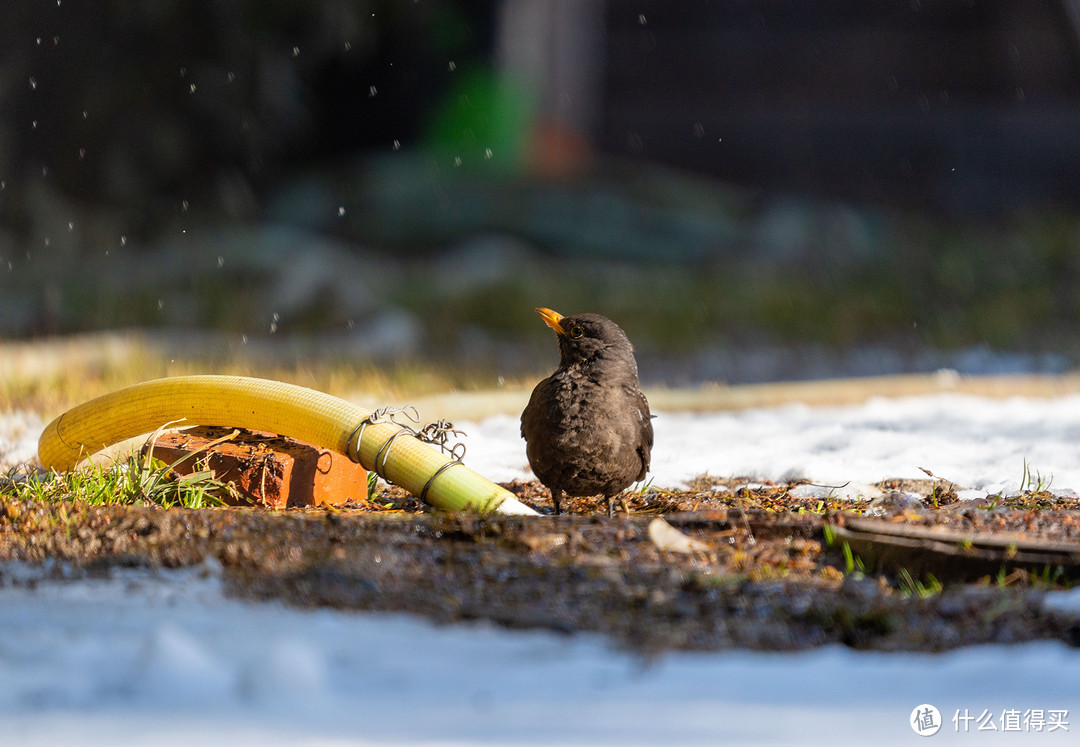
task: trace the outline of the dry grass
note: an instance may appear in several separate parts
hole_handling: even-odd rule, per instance
[[[24,408],[50,418],[77,404],[122,387],[157,378],[201,374],[225,374],[267,378],[307,387],[372,407],[414,403],[427,418],[476,419],[496,414],[520,412],[532,387],[546,372],[539,371],[510,380],[498,376],[489,368],[431,361],[381,363],[336,355],[309,354],[292,342],[241,350],[224,349],[219,345],[187,346],[183,352],[170,351],[159,339],[143,333],[98,333],[36,342],[0,343],[0,412]],[[820,406],[856,404],[873,397],[919,396],[946,392],[991,397],[1051,397],[1080,392],[1080,374],[967,377],[946,373],[730,386],[714,384],[679,389],[651,388],[646,390],[654,411],[712,411],[781,406],[794,401]]]
[[[215,344],[177,354],[170,351],[156,339],[139,333],[99,333],[35,342],[0,343],[0,412],[23,408],[51,417],[74,405],[116,389],[156,378],[203,374],[220,374],[260,377],[296,384],[369,405],[379,405],[400,400],[509,387],[525,387],[527,380],[500,383],[490,371],[418,361],[383,364],[338,356],[310,355],[288,343],[249,351],[223,350]]]

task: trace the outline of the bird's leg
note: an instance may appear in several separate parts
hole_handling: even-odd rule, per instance
[[[561,515],[561,508],[560,503],[563,496],[563,491],[558,489],[552,488],[551,491],[551,495],[554,506],[554,511],[555,515]]]
[[[606,494],[605,498],[607,505],[607,510],[609,518],[614,516],[614,505],[612,500],[612,496]]]

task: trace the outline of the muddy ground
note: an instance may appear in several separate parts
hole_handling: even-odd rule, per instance
[[[619,645],[647,655],[673,649],[711,650],[741,647],[762,650],[796,650],[835,642],[862,649],[940,651],[964,645],[1054,639],[1080,646],[1080,618],[1044,610],[1045,593],[1080,581],[1080,500],[1037,494],[976,502],[957,501],[950,485],[937,481],[883,485],[909,493],[871,504],[791,497],[788,484],[737,488],[739,481],[709,481],[685,492],[654,491],[628,497],[629,515],[605,516],[599,500],[572,500],[565,515],[531,518],[432,513],[396,487],[380,491],[372,500],[336,510],[187,509],[49,504],[0,499],[0,560],[61,561],[50,565],[58,573],[95,574],[117,566],[179,567],[217,560],[230,594],[249,600],[279,599],[293,605],[417,613],[442,623],[486,619],[507,627],[602,633]],[[551,509],[547,491],[534,482],[507,486],[528,504],[545,513]],[[694,542],[669,544],[652,523],[660,516]],[[906,536],[900,549],[890,538],[897,532]],[[14,581],[0,565],[0,584]]]

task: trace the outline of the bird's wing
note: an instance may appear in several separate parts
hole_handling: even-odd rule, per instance
[[[654,440],[654,436],[650,410],[646,397],[639,389],[635,389],[635,404],[639,419],[639,444],[638,451],[642,461],[642,470],[637,480],[643,480],[649,468],[651,459],[651,450]]]
[[[521,429],[521,435],[528,440],[532,435],[527,430],[533,430],[532,425],[540,415],[541,406],[539,401],[542,397],[541,391],[546,381],[546,380],[539,383],[532,392],[528,403],[522,412],[520,419]]]

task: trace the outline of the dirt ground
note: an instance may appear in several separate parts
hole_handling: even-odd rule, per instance
[[[442,622],[488,620],[507,627],[606,634],[618,645],[647,655],[673,649],[713,650],[740,647],[763,650],[795,650],[836,642],[862,649],[940,651],[964,645],[1054,639],[1080,646],[1080,620],[1043,609],[1045,592],[1080,581],[1080,501],[1039,494],[976,503],[958,501],[945,483],[929,481],[882,486],[910,492],[868,504],[790,497],[788,484],[737,489],[738,481],[709,481],[687,492],[649,492],[628,497],[629,515],[605,516],[599,500],[575,499],[564,516],[510,517],[432,513],[398,488],[383,489],[371,501],[337,510],[173,509],[0,502],[0,560],[61,561],[56,572],[94,574],[116,566],[181,567],[214,559],[221,564],[229,593],[250,600],[279,599],[296,606],[410,612]],[[506,486],[542,513],[551,511],[547,491],[534,482]]]

